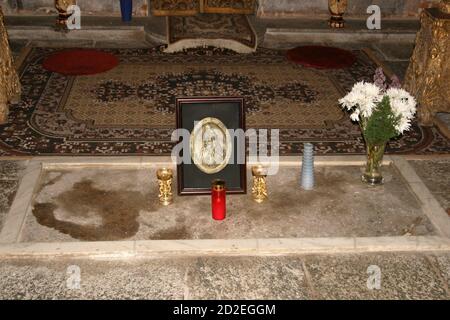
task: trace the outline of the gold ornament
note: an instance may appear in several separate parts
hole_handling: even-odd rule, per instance
[[[347,8],[348,1],[346,0],[330,0],[328,1],[329,5],[329,9],[331,13],[331,17],[329,21],[329,26],[333,28],[342,28],[345,26],[345,22],[343,18],[343,16]]]
[[[170,169],[166,168],[162,168],[158,170],[157,171],[157,176],[159,187],[159,200],[162,205],[166,206],[172,203],[173,201],[172,185],[173,175],[173,171]]]
[[[67,21],[69,17],[70,17],[72,13],[68,13],[67,11],[68,7],[72,5],[76,5],[76,0],[55,0],[55,7],[58,11],[59,15],[56,22],[56,28],[61,29],[67,30]]]
[[[238,0],[240,1],[232,0],[152,0],[150,3],[152,14],[156,16],[172,16],[180,15],[184,16],[195,15],[199,13],[208,13],[231,14],[252,14],[255,12],[256,4],[256,0]]]
[[[253,182],[252,193],[253,198],[255,202],[261,203],[267,199],[268,197],[267,187],[266,182],[267,170],[262,165],[258,165],[252,167]]]
[[[4,23],[3,13],[0,5],[0,123],[6,122],[8,117],[8,102],[16,101],[20,99],[21,88],[19,78],[14,66],[13,60],[9,45],[7,33]]]
[[[450,14],[450,0],[442,0],[440,4],[440,10],[445,13]]]
[[[425,9],[421,15],[421,28],[417,35],[416,39],[415,48],[406,74],[404,87],[418,100],[418,115],[420,124],[427,126],[432,126],[435,113],[440,112],[450,112],[450,58],[450,14],[444,14],[434,9]]]

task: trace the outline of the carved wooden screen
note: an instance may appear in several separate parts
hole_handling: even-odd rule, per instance
[[[208,13],[227,13],[248,14],[253,14],[255,11],[255,0],[203,0],[203,12]]]
[[[151,0],[151,4],[152,14],[156,16],[164,16],[183,15],[185,16],[190,15],[194,15],[200,12],[200,0]]]
[[[256,0],[152,0],[151,2],[152,14],[156,16],[186,15],[194,15],[198,13],[224,13],[251,14],[255,12]]]

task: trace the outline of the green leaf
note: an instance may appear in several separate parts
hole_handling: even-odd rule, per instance
[[[380,103],[378,103],[371,116],[363,121],[362,129],[364,138],[365,138],[366,142],[374,144],[380,144],[385,143],[394,137],[398,136],[398,132],[395,128],[399,123],[401,117],[394,114],[391,108],[390,104],[390,100],[388,96],[385,96]]]

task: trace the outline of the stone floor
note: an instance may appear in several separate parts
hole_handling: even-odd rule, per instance
[[[445,299],[449,299],[450,254],[419,254],[391,253],[373,254],[348,254],[270,257],[198,257],[116,260],[64,259],[26,260],[0,259],[0,299]],[[376,277],[372,270],[380,271],[380,281],[379,286],[373,281]]]
[[[416,172],[421,178],[424,182],[427,187],[445,210],[450,214],[450,159],[443,159],[441,160],[424,160],[410,161],[410,163],[414,168]]]
[[[23,172],[24,166],[25,165],[23,161],[0,161],[0,231],[3,225],[3,220],[5,216],[6,216],[13,201]]]
[[[56,257],[17,259],[0,257],[0,299],[444,299],[449,300],[450,253],[409,253],[393,252],[389,253],[370,253],[348,254],[260,256],[177,256],[161,258],[119,258],[115,259],[61,258]],[[448,188],[448,167],[450,160],[416,160],[410,162],[436,197]],[[2,181],[18,181],[23,173],[24,161],[0,161],[0,176]],[[5,187],[1,184],[1,194],[15,193],[15,188]],[[379,289],[373,281],[376,270],[381,272]],[[80,272],[80,288],[76,288],[76,270]],[[390,183],[394,185],[400,183],[394,179]]]
[[[304,191],[298,186],[299,168],[281,167],[277,175],[268,177],[269,200],[261,204],[254,202],[250,195],[229,195],[227,199],[227,219],[220,222],[211,219],[210,196],[183,197],[175,196],[174,203],[167,207],[160,206],[157,199],[158,189],[155,168],[144,169],[84,168],[44,171],[35,194],[32,214],[28,215],[21,236],[22,242],[46,242],[84,240],[92,241],[123,240],[231,239],[328,237],[357,237],[419,235],[432,235],[436,232],[422,210],[419,203],[395,168],[388,166],[384,167],[385,186],[369,187],[360,182],[361,168],[357,166],[316,166],[316,188],[311,191]],[[251,191],[251,178],[248,187]]]

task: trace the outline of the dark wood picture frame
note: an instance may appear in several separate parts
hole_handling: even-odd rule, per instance
[[[199,121],[206,117],[214,117],[222,121],[226,124],[231,122],[235,125],[226,125],[228,129],[241,129],[245,131],[245,111],[244,98],[240,97],[191,97],[187,98],[176,98],[176,115],[177,129],[183,128],[191,132],[195,121]],[[225,180],[227,193],[232,194],[245,194],[247,191],[246,166],[246,155],[244,155],[244,164],[228,164],[222,171],[215,174],[206,175],[199,170],[194,163],[177,165],[177,189],[179,195],[206,195],[211,194],[211,189],[210,185],[213,180],[218,178]],[[203,186],[186,186],[185,179],[185,175],[188,170],[190,175],[197,175],[202,182]],[[189,119],[187,124],[183,113],[183,111],[189,109]],[[237,148],[236,139],[234,139],[233,144],[235,159],[237,156]],[[235,183],[232,185],[227,184],[227,177],[232,179]],[[225,115],[228,121],[221,119],[221,115]],[[210,178],[206,187],[206,179]],[[228,107],[229,110],[224,110]],[[228,174],[228,176],[223,175]]]

